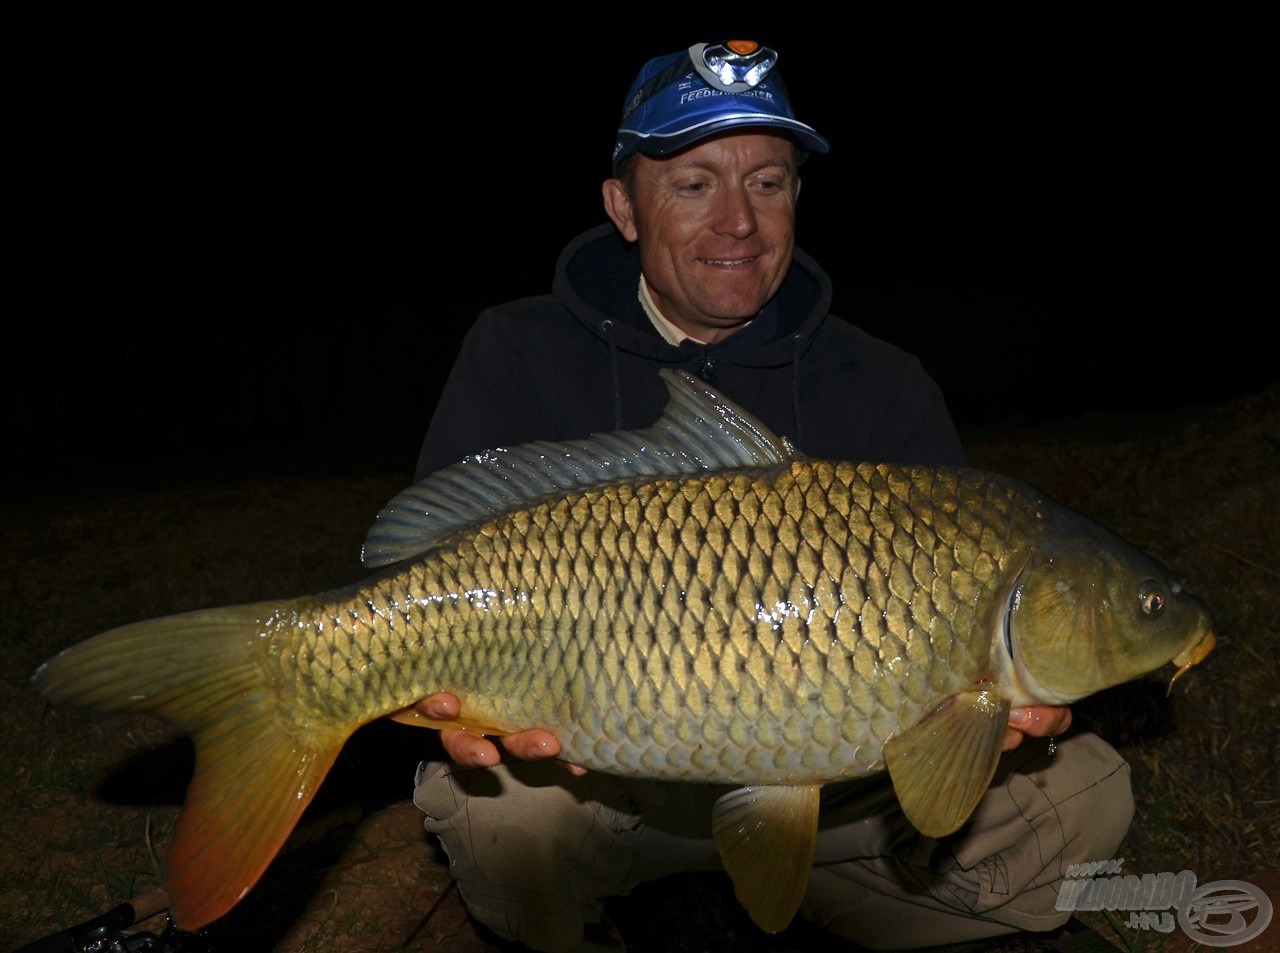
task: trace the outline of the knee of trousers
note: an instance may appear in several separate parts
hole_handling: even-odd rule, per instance
[[[988,912],[1006,905],[1043,929],[1043,924],[1067,918],[1055,909],[1057,888],[1073,864],[1113,859],[1129,829],[1135,811],[1128,764],[1112,747],[1095,735],[1084,732],[1059,742],[1051,755],[1042,744],[1023,744],[1028,750],[1008,760],[971,819],[968,833],[949,843],[957,876],[967,871],[966,884],[974,893],[964,898],[975,912]]]
[[[916,837],[895,842],[877,857],[874,847],[886,847],[873,837],[866,850],[853,851],[848,860],[818,868],[806,898],[806,914],[828,929],[871,948],[932,945],[993,936],[1018,930],[1043,931],[1060,926],[1070,915],[1057,907],[1059,888],[1072,864],[1113,859],[1134,813],[1128,764],[1108,745],[1094,735],[1083,734],[1063,740],[1051,755],[1047,743],[1027,741],[1008,757],[968,823],[959,833],[937,841]]]
[[[1063,760],[1056,781],[1057,816],[1063,825],[1063,861],[1068,868],[1071,864],[1114,859],[1131,825],[1135,811],[1130,766],[1112,747],[1096,735],[1085,733],[1069,738],[1060,744],[1058,754]]]
[[[962,866],[979,863],[984,856],[1021,844],[1029,863],[1041,858],[1044,868],[1036,880],[1061,877],[1071,863],[1109,859],[1127,833],[1135,811],[1128,764],[1110,745],[1094,734],[1084,733],[1059,741],[1053,749],[1040,742],[1026,742],[1013,757],[1007,759],[971,819],[970,834],[951,845]]]
[[[583,923],[600,918],[603,897],[619,892],[633,858],[638,820],[624,791],[613,779],[592,772],[580,778],[570,775],[562,766],[548,762],[504,763],[492,768],[468,769],[449,762],[423,762],[415,780],[414,803],[426,814],[425,828],[437,837],[449,860],[449,870],[471,915],[505,938],[520,941],[536,949],[556,949],[580,935]]]

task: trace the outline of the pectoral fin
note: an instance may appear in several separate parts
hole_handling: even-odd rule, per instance
[[[714,806],[712,819],[714,838],[723,863],[734,884],[736,897],[761,929],[770,933],[780,932],[791,922],[807,887],[816,847],[820,785],[802,786],[769,786],[740,788],[721,797]]]
[[[923,835],[941,837],[953,832],[966,822],[989,786],[1000,758],[1011,703],[984,690],[969,690],[948,698],[916,725],[887,742],[882,751],[896,794],[907,818]]]

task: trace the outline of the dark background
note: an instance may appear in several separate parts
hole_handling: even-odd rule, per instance
[[[643,60],[705,39],[744,34],[775,46],[798,113],[833,143],[804,166],[798,239],[833,275],[836,313],[917,354],[943,386],[961,426],[1087,413],[1160,411],[1223,401],[1277,378],[1268,331],[1275,305],[1252,292],[1264,255],[1251,224],[1274,204],[1262,196],[1261,64],[1248,51],[1257,26],[1236,22],[988,18],[850,20],[839,25],[797,9],[786,26],[753,18],[691,19],[655,7],[642,24],[598,26],[549,9],[544,19],[461,13],[449,24],[414,18],[79,21],[29,35],[36,64],[19,86],[13,186],[17,243],[6,367],[6,463],[12,474],[40,479],[241,459],[248,468],[411,465],[461,335],[484,305],[547,290],[560,246],[603,218],[599,196],[623,95]]]

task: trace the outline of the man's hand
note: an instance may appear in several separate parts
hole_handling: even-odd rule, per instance
[[[1003,751],[1009,751],[1017,747],[1025,736],[1044,737],[1062,734],[1070,727],[1072,720],[1071,709],[1065,706],[1031,706],[1011,709],[1003,747]]]
[[[489,767],[502,760],[497,745],[477,732],[462,728],[441,730],[441,741],[450,758],[461,765],[471,767]],[[537,760],[556,757],[560,752],[560,743],[554,735],[542,729],[529,729],[503,737],[502,744],[512,755],[523,760]],[[450,693],[437,693],[415,703],[414,707],[428,717],[438,720],[454,720],[460,715],[460,700]],[[561,761],[573,775],[585,775],[588,769]]]

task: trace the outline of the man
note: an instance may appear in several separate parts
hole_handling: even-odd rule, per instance
[[[828,314],[832,284],[818,265],[794,245],[799,166],[810,152],[827,153],[828,141],[795,118],[770,50],[751,41],[698,45],[647,62],[627,95],[603,202],[611,224],[584,233],[561,253],[551,294],[486,309],[467,335],[421,449],[418,478],[487,448],[650,426],[667,400],[659,368],[684,368],[698,374],[812,457],[962,465],[963,451],[941,393],[914,357]],[[1004,766],[967,828],[936,842],[915,834],[881,783],[826,796],[816,864],[801,915],[830,931],[871,947],[913,947],[1058,927],[1067,917],[1054,909],[1056,886],[1071,863],[1109,858],[1127,830],[1132,810],[1127,764],[1092,735],[1018,745],[1025,734],[1045,739],[1070,727],[1068,708],[1032,708],[1011,713]],[[452,874],[472,915],[502,936],[544,951],[583,949],[583,926],[599,923],[603,898],[675,871],[718,868],[708,824],[714,789],[619,780],[546,761],[560,753],[557,739],[536,728],[503,739],[515,761],[502,762],[497,745],[466,730],[441,733],[452,762],[422,764],[414,797],[449,856]],[[438,694],[418,704],[436,719],[457,717],[458,699]],[[593,949],[622,948],[617,937],[599,936]]]

